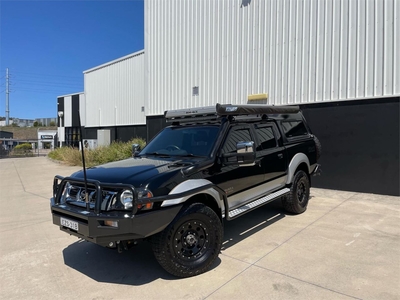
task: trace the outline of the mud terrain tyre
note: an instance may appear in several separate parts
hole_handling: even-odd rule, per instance
[[[298,214],[303,213],[307,208],[310,192],[310,183],[309,178],[305,172],[299,169],[294,176],[293,183],[290,189],[290,193],[282,198],[282,204],[285,209],[286,210],[291,213]]]
[[[223,231],[222,222],[214,211],[210,208],[200,203],[194,203],[181,211],[170,225],[169,225],[161,232],[152,238],[153,250],[155,257],[161,266],[169,273],[178,277],[191,277],[208,271],[218,256],[222,245]]]

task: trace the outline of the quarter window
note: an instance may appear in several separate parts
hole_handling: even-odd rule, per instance
[[[298,120],[294,120],[292,121],[282,121],[281,124],[285,134],[287,138],[297,137],[307,135],[308,133],[308,131],[303,122]]]

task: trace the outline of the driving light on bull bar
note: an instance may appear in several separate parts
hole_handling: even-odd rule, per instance
[[[131,191],[129,190],[125,190],[121,193],[120,197],[120,201],[124,207],[124,209],[131,209],[133,205],[132,206],[133,199],[133,195]]]

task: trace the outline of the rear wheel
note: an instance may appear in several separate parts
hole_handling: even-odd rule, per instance
[[[283,206],[287,211],[291,213],[298,214],[303,213],[307,208],[310,192],[310,183],[309,178],[305,172],[299,169],[295,174],[291,188],[289,194],[282,198],[282,202]]]
[[[153,251],[157,260],[164,269],[171,274],[180,277],[188,277],[200,274],[208,271],[220,252],[222,242],[223,230],[221,220],[211,208],[200,203],[194,203],[179,213],[173,222],[163,231],[153,237]]]

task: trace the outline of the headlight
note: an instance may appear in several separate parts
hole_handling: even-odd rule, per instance
[[[132,192],[129,190],[125,190],[121,193],[120,197],[120,201],[124,208],[125,209],[127,210],[132,208],[133,196]]]
[[[133,206],[134,199],[134,195],[133,195],[131,190],[123,190],[119,195],[119,200],[120,204],[114,205],[116,204],[115,202],[111,203],[111,208],[116,209],[118,209],[118,205],[120,207],[119,209],[131,210]],[[150,190],[149,190],[145,188],[137,188],[136,191],[137,199],[139,202],[137,205],[138,210],[145,210],[152,209],[154,203],[150,202],[145,202],[147,198],[149,198],[153,197],[153,195]]]
[[[66,202],[68,198],[70,198],[71,195],[70,194],[72,187],[70,183],[68,182],[67,182],[64,187],[64,188],[60,201],[60,203],[64,203]]]
[[[150,198],[154,197],[153,196],[152,192],[146,188],[138,188],[137,190],[137,194],[138,200],[146,201],[145,200],[145,199]],[[149,202],[145,203],[139,203],[137,207],[139,211],[140,210],[148,210],[153,208],[153,202]]]
[[[138,199],[149,198],[153,197],[153,195],[150,190],[149,190],[146,188],[138,188],[137,191]]]

